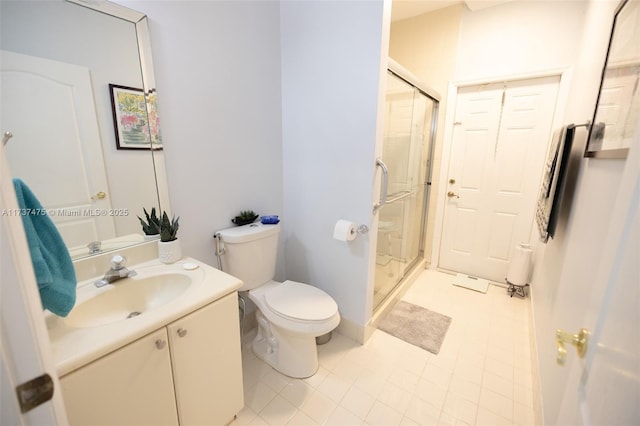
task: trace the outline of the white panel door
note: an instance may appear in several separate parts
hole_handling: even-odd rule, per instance
[[[6,146],[6,153],[13,175],[24,180],[46,209],[52,209],[51,215],[68,247],[84,246],[90,239],[103,240],[116,237],[114,219],[108,213],[111,206],[89,71],[85,67],[10,52],[1,51],[1,74],[2,100],[1,104],[2,132],[9,131],[15,135]],[[102,200],[96,196],[100,191],[106,195]]]
[[[439,267],[504,283],[512,248],[519,242],[528,242],[533,219],[535,200],[545,157],[552,131],[551,126],[556,104],[559,76],[462,88],[458,93],[445,210]]]
[[[578,392],[582,424],[594,426],[608,424],[616,425],[637,424],[640,420],[640,333],[637,328],[640,323],[640,268],[637,263],[640,256],[640,211],[638,207],[640,195],[640,181],[636,178],[636,186],[630,202],[631,206],[621,232],[616,235],[615,231],[607,237],[617,244],[615,258],[609,262],[603,262],[606,273],[606,292],[600,306],[596,310],[590,345],[592,351],[584,364]]]
[[[564,307],[549,318],[549,342],[555,329],[561,328],[572,334],[584,328],[590,332],[585,358],[580,359],[573,345],[566,344],[566,363],[553,372],[559,379],[551,386],[563,389],[557,400],[545,402],[545,406],[552,406],[552,413],[558,407],[556,418],[546,418],[546,424],[595,426],[608,425],[640,425],[640,317],[640,200],[640,150],[631,149],[625,163],[622,175],[610,189],[614,196],[602,201],[611,212],[605,216],[607,221],[595,223],[603,229],[596,231],[601,236],[597,249],[586,250],[586,257],[591,263],[586,267],[591,273],[582,280],[560,278],[554,304]],[[583,215],[572,232],[590,232],[595,224]],[[633,143],[640,147],[640,127],[636,127]],[[546,357],[556,355],[548,349],[541,352]],[[576,294],[585,292],[586,287],[587,293],[576,298]],[[548,357],[540,362],[552,361]]]

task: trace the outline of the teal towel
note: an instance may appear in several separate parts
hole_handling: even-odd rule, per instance
[[[67,248],[56,227],[36,197],[24,182],[19,179],[13,179],[14,185],[29,248],[42,304],[44,308],[60,316],[67,316],[75,304],[76,298],[76,276],[72,261]]]

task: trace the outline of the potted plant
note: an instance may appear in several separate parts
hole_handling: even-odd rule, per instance
[[[153,207],[150,214],[143,208],[144,213],[146,217],[146,221],[139,216],[137,216],[139,220],[145,235],[145,240],[155,239],[160,233],[160,220],[157,216],[155,207]]]
[[[164,263],[173,263],[182,258],[182,253],[180,241],[178,240],[177,235],[179,227],[179,217],[174,217],[170,220],[166,212],[163,212],[160,222],[160,240],[158,244],[159,259]]]
[[[241,211],[240,214],[235,217],[232,221],[236,225],[240,226],[252,223],[258,218],[257,214],[251,210],[247,210],[245,211]]]

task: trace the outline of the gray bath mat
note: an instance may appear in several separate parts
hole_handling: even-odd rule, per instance
[[[399,301],[394,307],[378,324],[379,329],[416,346],[420,347],[434,354],[438,354],[452,319],[449,317],[429,310],[425,308],[403,301]]]

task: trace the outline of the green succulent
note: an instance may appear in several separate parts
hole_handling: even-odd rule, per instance
[[[162,219],[160,223],[160,240],[163,242],[168,242],[173,241],[177,239],[177,234],[179,227],[179,217],[176,218],[175,215],[170,221],[167,214],[167,213],[163,211]]]
[[[241,211],[238,217],[243,220],[254,220],[257,216],[257,215],[254,211],[250,210],[245,210],[247,211]]]
[[[140,221],[143,231],[147,235],[156,235],[160,233],[160,220],[157,216],[155,207],[153,207],[150,214],[143,208],[144,213],[146,217],[146,221],[138,216],[137,216]]]

